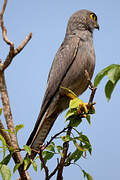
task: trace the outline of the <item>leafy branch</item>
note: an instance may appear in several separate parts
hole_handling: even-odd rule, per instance
[[[44,169],[45,173],[45,179],[48,180],[54,175],[57,173],[57,180],[61,180],[62,179],[64,167],[69,166],[74,163],[75,164],[79,159],[83,157],[85,159],[86,155],[87,150],[91,155],[91,150],[92,150],[90,142],[87,136],[84,135],[76,129],[81,123],[82,119],[86,119],[89,123],[90,124],[91,123],[90,119],[90,115],[95,113],[95,110],[93,104],[93,100],[96,90],[96,88],[95,88],[90,80],[88,72],[86,70],[85,74],[88,81],[90,85],[91,93],[88,103],[85,103],[81,100],[70,90],[66,88],[64,90],[70,92],[65,94],[69,94],[71,98],[71,99],[68,112],[66,114],[66,122],[69,122],[67,126],[62,130],[53,136],[46,144],[41,146],[39,151],[35,152],[39,154],[39,160],[40,158],[41,164],[41,169]],[[57,164],[55,169],[50,173],[49,174],[49,169],[47,165],[47,162],[55,156],[60,154],[60,158],[57,158]],[[69,152],[69,146],[71,142],[74,144],[75,150],[74,152]],[[90,175],[83,170],[84,169],[81,169],[84,175],[88,180],[90,176]],[[63,145],[62,146],[58,145],[53,141],[56,141],[56,139],[58,144],[58,140],[62,140],[63,141]],[[64,133],[66,135],[62,136],[60,136]],[[28,165],[30,161],[28,157]],[[34,149],[31,150],[34,151]]]
[[[15,49],[14,44],[13,42],[8,39],[7,34],[7,30],[4,24],[4,19],[3,21],[4,13],[6,8],[7,2],[7,0],[4,0],[4,4],[3,5],[2,10],[0,13],[0,24],[2,32],[2,35],[3,39],[8,46],[9,46],[9,52],[4,61],[0,60],[0,89],[1,97],[3,108],[4,115],[6,122],[8,130],[9,130],[8,133],[6,132],[2,123],[2,121],[0,121],[0,126],[1,128],[0,133],[6,142],[9,146],[9,148],[8,148],[11,155],[11,149],[19,149],[19,148],[16,135],[15,133],[15,129],[12,115],[8,93],[6,85],[5,77],[4,72],[9,66],[12,62],[14,57],[19,53],[20,53],[27,43],[28,43],[32,36],[32,33],[29,33],[28,35],[22,43]],[[21,152],[14,152],[13,154],[12,152],[12,157],[15,163],[19,163],[22,161],[22,157],[20,153]],[[22,179],[31,179],[27,171],[24,171],[20,166],[18,169],[20,175]],[[1,172],[3,172],[8,170],[8,167],[2,164],[0,166],[0,171],[3,177],[4,179],[4,173]],[[9,179],[11,175],[10,173],[9,173],[8,174]],[[13,148],[10,148],[11,147]]]
[[[105,87],[105,94],[108,101],[110,100],[112,93],[117,83],[120,79],[120,65],[116,64],[113,64],[109,66],[100,71],[97,75],[94,81],[94,85],[97,87],[100,83],[102,79],[106,76],[108,76],[108,80],[109,79],[106,84]]]

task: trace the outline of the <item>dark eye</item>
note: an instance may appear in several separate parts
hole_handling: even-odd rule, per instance
[[[93,12],[92,14],[91,12],[90,17],[93,21],[97,21],[97,17]]]

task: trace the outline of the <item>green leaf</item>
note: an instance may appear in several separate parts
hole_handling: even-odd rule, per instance
[[[83,153],[83,152],[77,149],[68,157],[68,158],[66,162],[67,163],[71,162],[73,159],[74,163],[80,159]]]
[[[78,134],[79,135],[81,136],[82,134],[82,132],[80,132],[75,128],[73,128]]]
[[[57,149],[59,154],[62,156],[60,157],[63,157],[63,153],[61,152],[63,149],[63,147],[61,146],[56,146]]]
[[[67,118],[70,120],[70,126],[73,127],[77,127],[82,121],[83,120],[79,117],[81,116],[75,115],[77,116],[74,115]]]
[[[29,146],[25,145],[23,146],[25,151],[30,155],[31,155],[31,148]]]
[[[42,154],[44,158],[45,159],[50,160],[54,155],[54,153],[48,151],[44,151]]]
[[[109,66],[100,71],[96,76],[94,82],[94,86],[97,87],[100,82],[104,77],[105,76],[106,76],[111,69],[115,67],[116,67],[120,66],[116,64],[113,64]]]
[[[18,169],[23,162],[22,160],[20,163],[16,163],[13,169],[13,173],[17,172],[16,171],[17,169],[18,171]]]
[[[111,82],[112,80],[113,85],[114,84],[120,79],[120,65],[117,66],[108,71],[108,77]]]
[[[15,129],[15,133],[17,136],[18,131],[24,127],[24,125],[22,124],[18,124],[20,125],[16,125]]]
[[[60,137],[64,142],[71,141],[74,139],[67,135],[65,136],[60,136]]]
[[[55,145],[53,141],[47,148],[46,146],[46,150],[50,151],[55,152]]]
[[[99,73],[97,75],[95,78],[94,83],[95,86],[97,86],[105,75],[107,75],[109,79],[109,80],[106,85],[105,88],[105,92],[107,100],[109,101],[111,97],[111,95],[117,83],[120,78],[120,65],[116,64],[113,64],[109,66],[104,69]]]
[[[76,108],[72,109],[69,109],[66,114],[65,117],[66,119],[67,117],[66,121],[70,119],[68,118],[74,115],[77,115],[78,113]]]
[[[47,161],[51,159],[54,155],[54,153],[53,152],[46,151],[42,152],[42,153],[45,165],[47,162]],[[43,169],[42,162],[41,164],[41,171]]]
[[[12,175],[11,172],[11,170],[7,167],[9,166],[4,165],[0,165],[0,172],[2,176],[3,180],[10,180]]]
[[[90,116],[91,115],[87,114],[86,119],[91,126]]]
[[[105,89],[105,94],[108,101],[110,100],[111,96],[112,93],[115,87],[115,84],[111,83],[113,82],[109,80],[106,84]]]
[[[80,136],[75,139],[81,140],[79,141],[85,144],[83,145],[81,145],[83,150],[84,151],[88,151],[91,155],[92,149],[92,147],[88,138],[86,135],[81,134]]]
[[[6,142],[3,136],[0,134],[0,140],[2,141],[3,149],[3,159],[5,157],[6,149],[7,147],[5,146],[7,146],[6,143]]]
[[[63,147],[61,146],[56,146],[57,149],[60,154],[60,151],[64,150],[63,149]]]
[[[80,145],[76,142],[74,140],[74,144],[76,148],[80,151],[84,152],[88,150],[84,148],[83,147],[81,142]]]
[[[2,108],[0,108],[0,116],[2,113]]]
[[[110,100],[112,93],[117,83],[120,78],[120,65],[119,67],[115,67],[115,68],[110,70],[108,74],[109,80],[106,85],[105,88],[105,94],[108,101]]]
[[[92,176],[83,170],[82,171],[85,178],[86,176],[87,180],[93,180]]]
[[[94,106],[91,106],[88,112],[88,114],[95,114],[95,110]]]
[[[77,97],[77,96],[73,91],[68,88],[66,88],[61,86],[59,87],[65,91],[64,94],[65,94],[71,98],[73,99]]]
[[[27,156],[24,160],[24,170],[26,170],[30,162],[32,162],[32,160],[28,157]]]
[[[82,146],[84,150],[89,152],[91,156],[92,150],[91,145],[90,144],[86,144]]]
[[[33,161],[32,164],[35,171],[37,172],[37,166],[38,168],[36,161]]]
[[[70,100],[69,108],[72,109],[78,108],[81,103],[83,103],[83,101],[82,100],[78,98],[73,98],[75,99]]]
[[[14,153],[15,149],[13,148],[15,147],[9,146],[9,151],[12,153],[10,154]]]
[[[90,142],[87,136],[82,134],[79,136],[79,140],[85,143],[85,144],[88,143],[90,144]]]
[[[40,157],[38,156],[36,156],[35,160],[40,159]]]
[[[0,162],[0,164],[5,164],[6,166],[9,162],[12,156],[13,155],[9,154]]]

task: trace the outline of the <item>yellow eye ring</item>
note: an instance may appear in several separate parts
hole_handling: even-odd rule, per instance
[[[92,14],[91,12],[90,17],[93,21],[97,21],[97,17],[93,12]]]

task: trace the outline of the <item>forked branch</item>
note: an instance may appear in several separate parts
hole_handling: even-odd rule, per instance
[[[21,51],[26,45],[28,43],[32,36],[32,33],[29,33],[28,35],[22,43],[15,49],[14,47],[14,43],[8,39],[7,34],[7,30],[4,24],[3,16],[4,16],[5,9],[7,4],[7,0],[4,0],[4,2],[2,10],[0,14],[0,23],[2,31],[2,35],[3,39],[10,47],[9,53],[6,58],[1,68],[1,71],[4,71],[11,63],[13,59],[17,54],[21,52]]]
[[[0,122],[0,133],[4,138],[9,146],[12,146],[13,149],[19,149],[18,143],[17,142],[17,138],[15,134],[15,129],[14,125],[13,120],[8,94],[4,73],[4,71],[11,63],[13,59],[25,46],[28,43],[32,36],[32,33],[29,33],[29,34],[23,42],[15,49],[14,47],[14,43],[8,39],[7,34],[7,30],[4,24],[3,16],[4,16],[5,11],[7,3],[7,0],[4,0],[4,2],[1,13],[0,14],[0,24],[2,32],[2,36],[5,43],[9,45],[10,49],[9,48],[9,52],[5,60],[2,63],[2,59],[0,62],[0,86],[1,98],[3,107],[4,115],[6,121],[7,127],[12,133],[7,134],[4,130],[4,127],[1,121]],[[31,179],[27,171],[25,171],[23,167],[19,167],[19,173],[22,180],[31,180]],[[22,161],[22,157],[20,153],[21,152],[15,152],[12,155],[13,158],[16,164]]]

